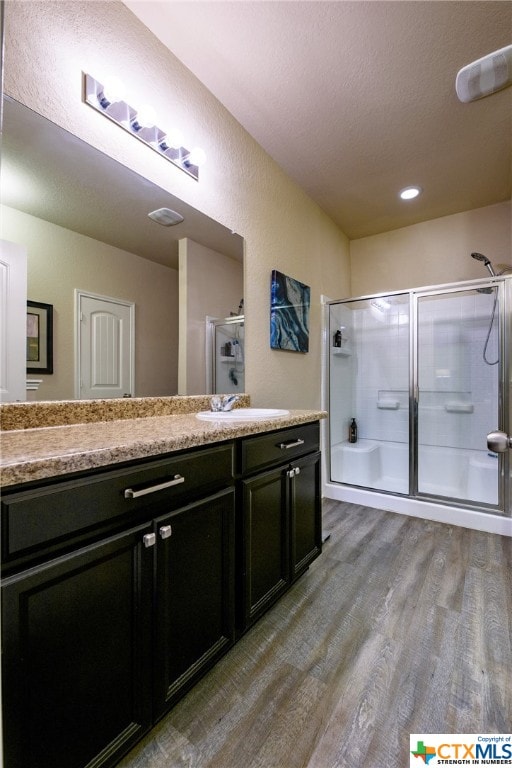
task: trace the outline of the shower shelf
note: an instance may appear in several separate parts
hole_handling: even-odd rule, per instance
[[[461,402],[451,401],[446,403],[445,404],[445,409],[447,412],[458,413],[474,413],[474,407],[473,403],[467,403]]]
[[[379,409],[394,410],[398,410],[400,407],[400,401],[389,398],[385,398],[377,400],[377,406]]]
[[[352,354],[352,349],[348,347],[332,347],[332,351],[333,355],[347,356],[351,356]]]

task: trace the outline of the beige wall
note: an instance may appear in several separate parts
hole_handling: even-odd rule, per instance
[[[54,375],[29,374],[29,378],[43,379],[43,383],[30,399],[69,399],[74,397],[74,289],[135,302],[135,368],[136,372],[135,391],[136,396],[153,396],[177,393],[178,332],[178,275],[177,271],[5,206],[1,206],[1,238],[24,245],[27,249],[28,271],[28,296],[30,300],[52,304],[54,308]]]
[[[321,295],[341,296],[350,294],[348,240],[323,212],[276,165],[211,94],[120,2],[22,2],[11,0],[6,3],[5,92],[245,237],[244,293],[246,313],[246,387],[256,405],[299,407],[320,406],[321,354]],[[128,101],[151,103],[156,110],[162,127],[180,126],[189,144],[202,146],[209,158],[197,183],[82,102],[82,70],[99,79],[115,74],[122,77],[129,87]],[[306,355],[269,350],[269,294],[271,269],[277,269],[311,286],[310,352]]]
[[[485,254],[493,264],[512,264],[511,219],[511,202],[504,202],[499,204],[440,218],[389,232],[352,241],[350,245],[351,263],[352,295],[357,296],[387,291],[486,277],[488,273],[483,264],[469,257],[472,251]]]
[[[220,318],[228,317],[231,311],[237,313],[240,301],[243,296],[243,267],[242,263],[225,256],[189,239],[182,239],[179,244],[180,341],[179,352],[179,371],[178,390],[180,394],[202,394],[206,392],[206,382],[205,347],[206,341],[205,316]]]

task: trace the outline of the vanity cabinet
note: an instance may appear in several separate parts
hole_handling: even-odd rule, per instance
[[[312,561],[321,554],[322,544],[321,503],[321,457],[318,451],[311,455],[294,461],[289,476],[289,503],[291,524],[290,529],[290,544],[291,548],[290,571],[291,581],[295,581],[309,566]]]
[[[2,672],[4,768],[111,768],[293,583],[321,551],[319,423],[315,422],[188,450],[6,489],[2,497]]]
[[[235,490],[231,487],[203,501],[155,520],[155,532],[157,536],[156,605],[156,628],[155,663],[153,671],[154,720],[165,713],[234,642],[235,570],[235,536],[234,532]]]
[[[151,705],[147,683],[150,678],[150,641],[153,557],[142,541],[152,530],[152,525],[138,527],[6,579],[2,588],[4,768],[77,768],[91,764],[99,766],[113,764],[111,760],[133,745],[151,725]]]
[[[289,548],[290,532],[286,470],[278,469],[265,472],[256,477],[243,480],[243,525],[241,630],[245,630],[270,607],[273,602],[287,590],[289,582],[290,556]]]
[[[241,440],[241,453],[243,510],[241,560],[241,632],[253,624],[289,587],[321,552],[321,510],[319,425],[315,423]]]
[[[4,768],[97,768],[113,765],[234,642],[234,531],[235,497],[232,443],[102,473],[5,494],[2,503],[2,519],[7,575],[2,581]],[[23,519],[24,536],[17,518]]]

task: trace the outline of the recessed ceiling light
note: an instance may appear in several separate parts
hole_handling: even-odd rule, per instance
[[[422,191],[420,187],[416,186],[412,186],[404,188],[400,191],[399,195],[401,199],[406,200],[410,200],[416,198]]]

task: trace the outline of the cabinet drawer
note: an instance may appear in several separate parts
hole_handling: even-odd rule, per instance
[[[246,438],[241,441],[241,471],[244,475],[254,471],[285,463],[299,456],[319,449],[319,422],[314,422],[254,437]]]
[[[128,468],[99,472],[88,477],[62,482],[31,490],[6,494],[2,500],[2,545],[4,562],[8,562],[37,547],[44,547],[76,537],[83,538],[87,533],[103,526],[122,525],[124,515],[128,522],[147,508],[149,515],[156,505],[165,504],[168,509],[233,481],[233,443],[218,446],[187,453],[171,455],[163,459],[147,461]]]

